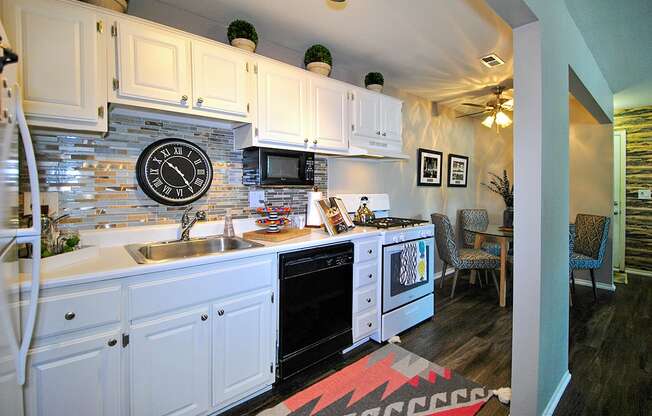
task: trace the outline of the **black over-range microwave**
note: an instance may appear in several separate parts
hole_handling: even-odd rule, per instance
[[[254,147],[243,149],[243,184],[255,184],[263,186],[281,186],[285,185],[306,186],[310,186],[314,185],[314,153],[297,151]]]

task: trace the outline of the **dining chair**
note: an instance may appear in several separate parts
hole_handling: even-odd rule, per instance
[[[489,224],[489,220],[488,211],[485,209],[460,209],[460,219],[463,236],[463,242],[464,248],[474,248],[476,235],[472,232],[465,230],[468,228],[476,228],[481,229],[486,228]],[[500,245],[496,242],[484,241],[481,248],[485,251],[496,256],[500,256]]]
[[[442,265],[441,288],[443,286],[445,275],[448,265],[454,266],[455,270],[453,285],[451,292],[451,300],[454,296],[455,290],[460,271],[465,270],[490,270],[492,275],[497,294],[499,294],[498,284],[494,270],[500,267],[500,258],[483,250],[466,248],[458,249],[454,231],[449,219],[445,214],[433,213],[431,219],[435,227],[435,236],[438,253],[443,265]]]
[[[569,278],[571,286],[571,295],[575,294],[575,285],[574,270],[589,270],[591,279],[594,301],[597,301],[597,290],[595,276],[595,270],[601,267],[604,260],[607,244],[609,230],[610,218],[603,216],[584,214],[577,214],[575,224],[569,225]]]

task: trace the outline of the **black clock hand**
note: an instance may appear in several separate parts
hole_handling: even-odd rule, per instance
[[[190,186],[190,184],[183,173],[181,172],[179,168],[169,162],[166,161],[165,163],[166,163],[172,168],[180,175],[187,186]]]

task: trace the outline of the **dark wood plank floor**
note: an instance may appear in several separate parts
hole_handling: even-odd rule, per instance
[[[601,290],[598,304],[593,303],[590,288],[578,287],[575,306],[571,310],[571,335],[570,358],[571,382],[556,411],[555,416],[586,415],[652,415],[652,329],[650,318],[652,307],[652,279],[630,276],[629,285],[621,285],[615,294]],[[453,369],[468,378],[493,388],[511,385],[511,304],[506,308],[498,308],[496,290],[492,287],[470,287],[465,279],[459,283],[455,299],[451,301],[447,296],[450,292],[450,278],[442,290],[437,288],[437,312],[435,321],[427,321],[401,335],[402,347],[431,361]],[[379,344],[370,342],[343,357],[330,359],[273,390],[227,412],[227,416],[241,416],[254,415],[352,363],[378,348]],[[480,412],[480,416],[505,416],[509,414],[509,408],[492,399]]]

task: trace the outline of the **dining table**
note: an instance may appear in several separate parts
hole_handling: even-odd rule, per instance
[[[463,231],[475,233],[474,249],[481,249],[484,242],[489,238],[495,239],[500,244],[500,269],[499,292],[499,303],[501,307],[506,307],[506,300],[507,260],[509,249],[509,242],[513,240],[513,229],[504,227],[496,224],[489,224],[484,226],[480,225],[470,225],[465,227]],[[470,279],[471,284],[475,284],[476,271],[472,269]]]

